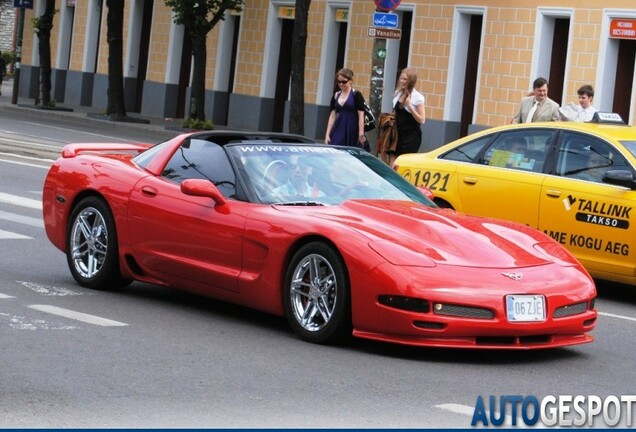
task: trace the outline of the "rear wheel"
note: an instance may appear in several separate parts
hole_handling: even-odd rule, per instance
[[[302,247],[294,254],[286,275],[284,291],[285,312],[291,327],[302,339],[310,342],[330,344],[345,341],[351,334],[350,287],[343,259],[332,247],[322,242],[312,242]]]
[[[67,236],[67,261],[71,272],[75,280],[82,286],[95,289],[114,289],[129,285],[131,281],[122,277],[120,272],[119,261],[118,244],[114,219],[108,206],[102,199],[95,197],[88,197],[79,202],[72,212]]]
[[[442,199],[434,199],[435,204],[439,206],[437,207],[450,209],[454,210],[453,206],[449,203],[446,201]]]

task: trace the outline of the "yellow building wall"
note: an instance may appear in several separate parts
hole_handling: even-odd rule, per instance
[[[604,8],[632,9],[636,6],[632,0],[609,0],[605,2],[594,0],[535,1],[467,0],[460,3],[464,7],[478,7],[484,9],[481,67],[477,85],[478,93],[474,123],[493,126],[507,123],[516,112],[519,102],[527,93],[534,77],[530,76],[535,45],[534,36],[539,8],[555,8],[572,11],[570,22],[570,50],[568,59],[564,102],[576,101],[576,90],[583,84],[595,84],[599,58],[599,45]],[[403,2],[414,9],[409,64],[418,74],[417,88],[426,95],[427,118],[443,120],[455,6],[444,0]],[[240,40],[234,85],[235,93],[258,97],[261,91],[268,15],[270,11],[270,0],[246,0],[242,14]],[[365,95],[369,94],[373,39],[367,35],[375,5],[370,0],[355,0],[337,4],[339,8],[349,6],[347,66],[355,71],[355,87]],[[326,0],[312,0],[309,14],[305,77],[305,101],[309,104],[316,104],[320,73],[325,12],[329,4]],[[147,79],[162,84],[166,78],[172,11],[160,0],[155,0]],[[76,1],[70,70],[80,71],[82,67],[87,28],[86,23],[88,1]],[[216,49],[219,39],[219,25],[208,36],[206,87],[212,90],[216,71]],[[106,8],[102,20],[97,74],[107,74],[108,46],[106,40]],[[23,62],[29,64],[34,36],[31,23],[33,11],[27,9],[23,37]],[[52,49],[57,49],[57,34],[53,28]],[[127,20],[124,25],[124,38],[128,28]],[[125,19],[131,4],[127,1]]]

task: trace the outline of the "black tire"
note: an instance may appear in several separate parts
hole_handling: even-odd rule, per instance
[[[434,199],[435,204],[439,205],[438,206],[438,207],[448,209],[454,210],[454,208],[451,204],[446,201],[442,199]]]
[[[105,290],[120,288],[129,285],[131,281],[122,277],[119,265],[119,254],[116,230],[113,216],[108,206],[100,197],[87,197],[80,201],[72,211],[67,232],[67,262],[74,279],[81,285],[88,288]]]
[[[284,296],[285,313],[292,329],[303,340],[320,344],[334,344],[343,342],[349,339],[352,331],[351,316],[350,285],[344,262],[340,255],[330,246],[322,242],[312,242],[301,247],[294,255],[286,272],[285,283],[283,292]]]

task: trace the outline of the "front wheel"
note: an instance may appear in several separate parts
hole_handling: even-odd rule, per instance
[[[95,197],[88,197],[79,202],[72,212],[67,237],[67,261],[71,272],[75,280],[84,287],[96,289],[108,289],[119,288],[127,285],[131,282],[121,276],[119,264],[118,244],[114,219],[108,206],[102,199]]]
[[[284,300],[286,316],[293,330],[304,340],[315,343],[328,344],[342,342],[351,335],[350,287],[344,261],[332,247],[322,242],[312,242],[303,246],[294,254],[287,272],[284,289]]]

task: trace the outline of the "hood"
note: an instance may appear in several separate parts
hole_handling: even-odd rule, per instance
[[[370,247],[395,265],[422,265],[422,254],[436,264],[467,267],[512,268],[546,265],[555,261],[546,251],[554,248],[535,247],[536,244],[554,242],[535,229],[514,223],[492,219],[463,215],[451,210],[432,208],[417,203],[406,201],[372,200],[350,200],[338,206],[326,207],[311,212],[312,217],[327,219],[347,226],[368,238]]]

